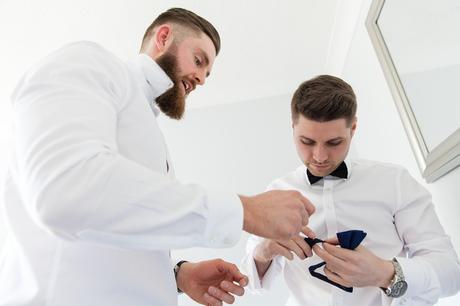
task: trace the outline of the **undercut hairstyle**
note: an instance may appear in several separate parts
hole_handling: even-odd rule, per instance
[[[144,35],[142,42],[141,50],[143,50],[149,39],[154,35],[155,29],[158,26],[167,23],[178,25],[192,31],[197,35],[203,33],[209,37],[213,43],[216,51],[216,56],[219,52],[221,47],[221,42],[220,37],[218,32],[212,24],[203,18],[192,12],[188,10],[181,8],[172,8],[159,15],[147,29]],[[176,33],[180,36],[181,33]]]
[[[293,123],[297,123],[300,114],[310,120],[321,122],[325,122],[343,118],[346,119],[347,126],[351,126],[356,114],[357,109],[356,96],[351,86],[340,78],[328,75],[320,75],[301,84],[295,92],[292,98],[291,105],[291,115]]]

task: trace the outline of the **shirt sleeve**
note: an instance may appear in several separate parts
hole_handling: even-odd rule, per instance
[[[15,177],[22,199],[31,217],[44,228],[56,235],[69,240],[83,240],[131,249],[160,249],[183,248],[195,246],[226,247],[233,245],[240,239],[243,219],[243,208],[236,194],[207,190],[199,185],[185,184],[133,161],[120,153],[117,144],[117,118],[125,105],[130,88],[126,71],[105,53],[90,47],[72,46],[49,57],[25,76],[13,95],[16,168]]]
[[[401,301],[410,299],[413,305],[432,305],[441,297],[453,295],[460,290],[460,264],[450,239],[446,234],[436,214],[430,193],[411,177],[407,171],[403,171],[399,178],[398,186],[399,194],[399,208],[395,215],[395,224],[399,234],[404,243],[406,252],[408,256],[397,258],[401,266],[408,285],[408,289],[403,299],[394,299],[394,305],[398,305]]]
[[[265,238],[252,235],[248,239],[246,249],[246,254],[242,262],[242,269],[249,279],[248,289],[252,292],[256,294],[261,294],[264,289],[269,290],[272,286],[275,281],[279,276],[284,268],[285,262],[284,257],[280,256],[275,257],[272,261],[270,265],[262,279],[259,277],[255,263],[254,258],[254,253],[255,249],[260,242]]]
[[[284,268],[285,262],[285,258],[282,256],[276,256],[272,261],[270,265],[264,275],[262,279],[258,275],[257,269],[254,258],[254,253],[257,246],[262,242],[264,238],[254,235],[250,235],[247,241],[246,248],[246,253],[242,261],[242,269],[248,277],[249,279],[248,289],[252,292],[256,294],[261,294],[263,290],[269,290],[272,286],[275,281],[280,275]],[[266,192],[267,191],[275,189],[275,182],[273,182],[266,188]]]

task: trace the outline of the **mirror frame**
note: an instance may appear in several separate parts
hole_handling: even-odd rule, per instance
[[[367,29],[378,58],[394,100],[402,122],[423,177],[429,183],[434,181],[460,165],[460,127],[437,146],[429,151],[407,96],[390,54],[377,23],[379,17],[384,4],[386,0],[373,0],[367,17],[366,24]]]

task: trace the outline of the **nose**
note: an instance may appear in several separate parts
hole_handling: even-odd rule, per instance
[[[207,73],[205,69],[200,69],[202,70],[197,71],[197,73],[195,73],[195,77],[194,78],[197,84],[202,85],[204,85],[205,84],[206,76]]]
[[[314,150],[313,157],[318,163],[321,163],[327,160],[328,156],[327,150],[326,150],[323,146],[317,145]]]

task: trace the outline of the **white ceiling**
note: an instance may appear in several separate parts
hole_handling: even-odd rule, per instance
[[[323,73],[327,58],[330,38],[333,27],[337,0],[268,0],[258,1],[238,0],[226,1],[222,0],[180,1],[114,0],[109,1],[95,0],[0,0],[0,36],[1,40],[0,73],[0,97],[2,105],[7,100],[19,77],[30,65],[51,51],[67,42],[78,40],[90,40],[98,42],[121,57],[127,59],[136,55],[145,29],[159,13],[171,7],[177,6],[187,8],[203,16],[213,23],[220,32],[222,40],[222,51],[217,59],[211,76],[204,87],[199,89],[190,96],[188,106],[197,107],[244,101],[284,94],[291,94],[300,82],[314,75]]]

